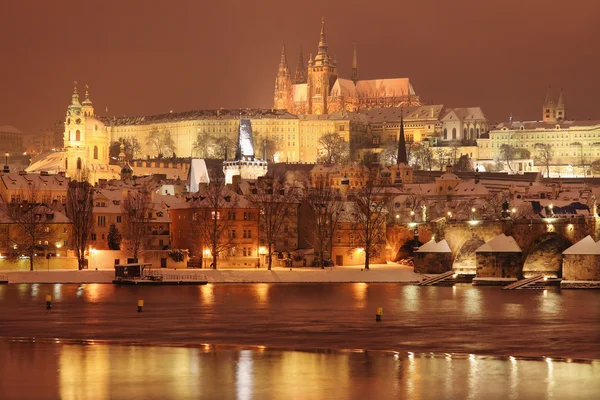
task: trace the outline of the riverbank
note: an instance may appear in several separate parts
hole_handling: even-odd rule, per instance
[[[352,266],[330,267],[324,269],[316,268],[274,268],[270,271],[265,269],[225,269],[219,270],[197,269],[156,269],[166,276],[184,275],[196,279],[202,279],[214,284],[223,283],[373,283],[415,283],[422,280],[423,276],[414,272],[412,267],[389,263],[391,264],[373,264],[368,271],[362,270],[362,266]],[[110,269],[99,270],[62,270],[40,271],[0,271],[0,280],[7,280],[10,284],[15,283],[112,283],[114,276],[114,270]]]

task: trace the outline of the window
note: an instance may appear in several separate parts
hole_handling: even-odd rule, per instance
[[[372,139],[372,144],[376,145],[380,144],[380,137],[378,136],[373,136]]]
[[[96,161],[98,158],[98,147],[96,146],[94,146],[93,155],[93,157]]]
[[[120,215],[116,217],[116,221],[117,223],[121,223],[122,221],[122,215],[121,217]]]
[[[457,137],[456,136],[457,133],[456,128],[453,128],[452,131],[452,138],[454,141]]]
[[[94,233],[91,234],[91,239],[92,241],[96,241],[97,239],[97,235]]]
[[[211,219],[220,219],[220,212],[216,211],[218,212],[212,211],[211,214]]]
[[[77,130],[76,133],[76,141],[80,141],[80,130]]]
[[[236,238],[236,230],[234,229],[232,230],[231,231],[231,238]]]
[[[236,220],[236,213],[233,211],[229,211],[228,214],[228,219],[231,220]]]
[[[448,128],[444,128],[443,134],[443,138],[446,139],[448,138],[447,129]]]
[[[106,216],[105,216],[102,215],[97,217],[97,225],[100,226],[106,226]]]
[[[77,163],[76,165],[78,170],[81,170],[82,168],[82,162],[81,158],[77,158]]]

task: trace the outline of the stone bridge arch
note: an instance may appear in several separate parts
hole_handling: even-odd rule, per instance
[[[485,240],[479,236],[472,236],[471,238],[467,238],[460,246],[455,255],[452,268],[456,273],[474,275],[476,274],[476,249],[485,244]]]
[[[547,232],[535,238],[535,239],[527,249],[523,249],[523,261],[522,274],[525,278],[540,274],[550,277],[562,277],[562,252],[574,244],[570,239],[559,233],[553,232]]]

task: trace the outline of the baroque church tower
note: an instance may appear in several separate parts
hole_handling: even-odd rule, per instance
[[[327,102],[331,89],[337,78],[337,66],[335,61],[331,60],[327,51],[328,47],[326,41],[324,19],[322,19],[320,37],[317,54],[313,60],[311,55],[308,64],[307,97],[308,97],[308,113],[317,115],[322,114],[328,114],[327,106]]]
[[[286,58],[285,46],[283,46],[275,85],[274,104],[275,109],[283,110],[281,109],[290,110],[292,107],[292,81]]]

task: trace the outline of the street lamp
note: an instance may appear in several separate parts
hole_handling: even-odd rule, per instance
[[[549,205],[550,211],[551,216],[554,216],[553,211],[553,204],[551,204]]]
[[[411,220],[414,221],[415,216],[415,212],[411,210],[410,214],[411,216]]]
[[[450,220],[452,216],[452,215],[451,211],[449,211],[447,212],[448,220]]]
[[[9,154],[7,151],[5,154],[5,165],[8,165],[8,158]]]
[[[477,209],[473,208],[471,210],[472,215],[471,213],[471,219],[474,220],[475,220],[475,214],[476,210]]]

